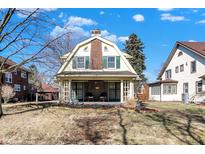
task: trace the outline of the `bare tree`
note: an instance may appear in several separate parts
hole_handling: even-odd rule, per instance
[[[4,103],[8,103],[10,99],[14,97],[15,95],[14,89],[10,86],[8,85],[4,85],[2,86],[2,90],[1,94],[2,92],[2,97],[4,101]]]
[[[33,63],[45,63],[44,58],[41,53],[45,52],[45,49],[51,44],[68,33],[66,31],[60,35],[54,38],[48,40],[49,34],[49,28],[52,28],[55,24],[51,18],[45,13],[40,9],[17,9],[14,8],[10,9],[0,9],[0,54],[6,58],[0,64],[0,118],[3,114],[2,105],[2,97],[1,93],[2,89],[2,77],[5,72],[10,72],[15,70],[23,65],[27,65],[32,62]],[[6,63],[9,58],[14,58],[17,63],[11,66],[6,66]]]

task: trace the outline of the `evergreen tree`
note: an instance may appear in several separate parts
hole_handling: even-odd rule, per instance
[[[134,58],[129,59],[129,61],[132,66],[136,72],[142,80],[144,83],[147,79],[145,78],[145,74],[144,76],[143,71],[146,70],[145,61],[145,59],[146,59],[143,51],[144,47],[144,44],[137,35],[133,33],[129,37],[127,41],[126,39],[125,46],[125,50],[124,48],[125,53],[126,53],[132,56]]]

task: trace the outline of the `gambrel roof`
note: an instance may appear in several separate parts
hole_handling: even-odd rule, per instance
[[[129,70],[131,73],[136,75],[137,77],[137,74],[133,68],[125,57],[124,55],[119,49],[116,44],[110,41],[99,36],[94,36],[81,42],[76,45],[72,51],[68,53],[61,57],[64,61],[64,63],[59,70],[58,73],[59,74],[63,72],[64,72],[64,71],[66,67],[70,62],[71,60],[74,56],[80,47],[81,47],[87,44],[96,39],[100,40],[100,41],[113,47],[114,48],[115,48],[119,55],[122,59],[126,65],[129,69]],[[130,58],[129,56],[128,58]]]

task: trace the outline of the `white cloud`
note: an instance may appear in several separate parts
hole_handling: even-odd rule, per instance
[[[122,36],[118,37],[118,40],[121,42],[126,42],[124,41],[128,40],[128,36]]]
[[[204,20],[200,20],[195,23],[197,24],[205,24],[205,18]]]
[[[188,42],[197,42],[194,40],[188,40]]]
[[[102,15],[106,13],[104,11],[100,11],[100,15]]]
[[[58,17],[61,18],[63,18],[64,14],[65,13],[61,12]]]
[[[172,15],[169,13],[163,13],[162,15],[161,13],[161,18],[159,19],[163,20],[172,21],[170,22],[184,21],[185,19],[185,17],[183,16],[176,16]]]
[[[137,22],[143,22],[144,20],[144,16],[140,14],[137,14],[133,16],[133,19]]]
[[[95,25],[98,23],[92,20],[93,19],[84,18],[76,16],[70,16],[68,19],[67,25],[72,26],[76,26],[91,25]]]
[[[102,38],[103,37],[113,42],[117,42],[118,40],[117,36],[114,34],[109,33],[107,30],[105,30],[101,31]]]
[[[172,8],[158,8],[159,11],[165,11],[163,12],[171,11],[174,9]]]
[[[50,33],[51,37],[55,37],[54,38],[58,36],[64,34],[62,33],[71,32],[71,38],[75,40],[81,39],[87,37],[89,37],[90,33],[89,32],[84,30],[83,28],[79,27],[64,27],[56,26]]]

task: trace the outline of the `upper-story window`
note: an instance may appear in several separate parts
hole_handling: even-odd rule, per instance
[[[20,92],[21,90],[21,85],[19,84],[14,84],[14,91]]]
[[[108,52],[108,49],[106,45],[104,48],[105,53],[106,52]]]
[[[165,79],[171,79],[172,75],[171,74],[171,69],[170,69],[166,71],[165,74]]]
[[[24,71],[21,72],[21,77],[23,78],[27,78],[27,73]]]
[[[184,64],[180,65],[180,72],[183,72],[184,70]]]
[[[107,60],[107,68],[115,68],[115,56],[109,56]]]
[[[5,75],[5,82],[10,83],[12,83],[12,73],[8,72],[6,72]]]
[[[180,51],[178,54],[178,57],[183,55],[184,54]]]
[[[88,52],[88,47],[85,47],[84,50],[86,52]]]
[[[80,56],[82,57],[77,57],[77,68],[85,68],[85,57],[84,57]]]
[[[175,73],[178,73],[179,71],[179,67],[177,65],[175,68]]]
[[[15,70],[14,73],[16,76],[18,74],[17,70]]]
[[[191,73],[195,73],[196,71],[196,61],[192,61],[191,63],[191,67],[190,70],[191,68]]]

